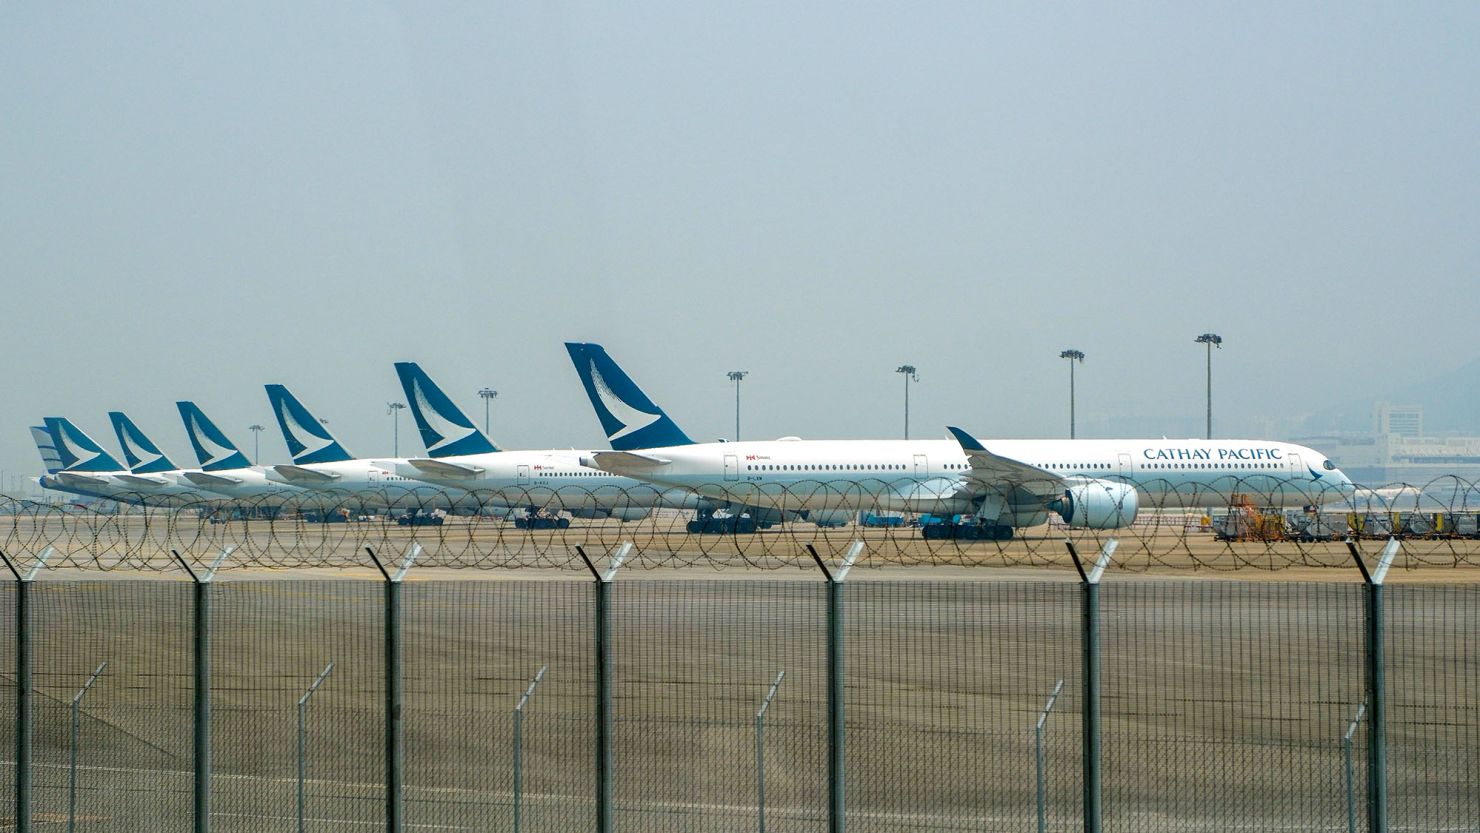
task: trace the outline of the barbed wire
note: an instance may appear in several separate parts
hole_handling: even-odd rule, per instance
[[[1067,523],[1038,496],[1063,491],[1063,482],[1026,483],[962,497],[960,513],[935,518],[911,510],[952,495],[962,481],[944,478],[866,482],[822,479],[784,485],[725,482],[697,487],[694,492],[578,487],[463,490],[389,484],[372,493],[323,490],[236,500],[162,497],[139,490],[92,504],[43,502],[0,495],[0,550],[22,565],[52,547],[50,566],[103,570],[176,570],[175,555],[206,561],[229,546],[234,567],[301,568],[370,566],[368,551],[397,554],[415,541],[423,546],[422,565],[475,569],[522,567],[585,570],[575,546],[596,554],[632,542],[631,567],[811,568],[809,548],[834,559],[856,540],[865,541],[864,565],[987,567],[1070,566],[1064,540],[1074,540],[1083,551],[1117,538],[1119,568],[1228,571],[1350,566],[1348,540],[1405,538],[1401,567],[1480,565],[1480,484],[1455,476],[1336,492],[1322,483],[1259,475],[1194,486],[1165,481],[1108,492],[1111,524],[1095,529]],[[1005,541],[998,520],[1016,527]]]

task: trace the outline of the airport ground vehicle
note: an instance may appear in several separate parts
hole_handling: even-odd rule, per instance
[[[353,515],[348,508],[340,507],[327,511],[309,510],[302,513],[303,520],[308,523],[334,523],[363,522],[369,519],[364,515]]]
[[[866,528],[898,528],[906,525],[906,519],[904,515],[898,514],[880,514],[866,511],[859,514],[859,525]]]
[[[693,519],[687,522],[686,529],[690,534],[749,534],[770,526],[770,524],[757,524],[756,520],[747,512],[731,513],[724,510],[717,510],[708,512],[701,512]]]
[[[397,526],[441,526],[445,523],[446,513],[436,510],[429,512],[419,510],[398,515],[396,519]]]
[[[570,525],[570,519],[544,510],[531,510],[522,515],[516,515],[514,519],[515,527],[521,529],[539,530],[558,529],[567,529]]]

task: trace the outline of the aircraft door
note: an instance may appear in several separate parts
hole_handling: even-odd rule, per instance
[[[724,481],[738,481],[739,477],[739,471],[738,456],[728,454],[724,456]]]
[[[928,477],[928,462],[927,455],[917,453],[914,457],[914,477],[917,482],[922,481]]]
[[[519,486],[527,486],[530,482],[530,465],[518,465],[516,468],[516,481]]]
[[[1121,478],[1127,480],[1132,477],[1132,459],[1130,453],[1118,453],[1118,473]]]
[[[1298,453],[1288,453],[1287,458],[1289,471],[1292,479],[1298,479],[1303,471],[1302,461]]]

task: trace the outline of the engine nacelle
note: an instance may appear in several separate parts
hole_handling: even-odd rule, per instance
[[[847,510],[813,510],[806,513],[806,519],[821,527],[841,527],[853,520],[856,513],[852,509]]]
[[[1134,522],[1138,512],[1138,494],[1134,486],[1106,480],[1089,480],[1068,487],[1050,506],[1071,528],[1110,529],[1128,526]]]

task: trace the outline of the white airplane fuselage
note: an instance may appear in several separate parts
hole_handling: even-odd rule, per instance
[[[634,452],[653,461],[635,461],[613,452],[598,452],[584,460],[587,465],[618,471],[662,487],[679,487],[713,499],[788,510],[851,510],[880,509],[947,514],[979,511],[985,492],[995,491],[989,481],[974,479],[970,461],[958,442],[947,440],[816,441],[787,440],[696,444]],[[1233,495],[1245,495],[1262,507],[1297,507],[1349,499],[1352,483],[1320,452],[1290,443],[1249,440],[995,440],[988,443],[991,453],[1042,470],[1039,482],[1048,489],[1054,480],[1115,482],[1135,487],[1147,508],[1188,508],[1227,505]],[[1005,482],[1000,490],[1004,498],[1009,489]],[[1024,517],[1043,514],[1041,507]]]
[[[414,458],[397,462],[396,473],[428,483],[465,490],[487,505],[510,508],[544,508],[579,512],[585,510],[623,515],[654,508],[696,508],[700,496],[692,490],[676,486],[661,487],[645,481],[582,466],[582,460],[592,452],[576,450],[525,450],[454,456],[436,459]]]
[[[299,501],[307,491],[299,487],[274,481],[268,477],[269,468],[261,466],[240,467],[207,472],[199,469],[181,471],[181,477],[213,495],[217,500],[225,498],[260,508],[279,507]]]
[[[177,478],[178,471],[168,471],[144,475],[136,475],[124,470],[109,472],[73,472],[63,471],[41,478],[42,487],[80,494],[102,497],[124,503],[147,506],[180,507],[204,503],[219,499]]]
[[[274,466],[266,468],[266,476],[271,482],[294,486],[337,503],[349,503],[367,510],[402,512],[440,509],[450,511],[472,512],[482,507],[465,490],[426,483],[400,474],[398,470],[406,463],[405,457],[385,459],[354,459],[345,461]],[[302,502],[309,503],[309,497],[302,497]]]

